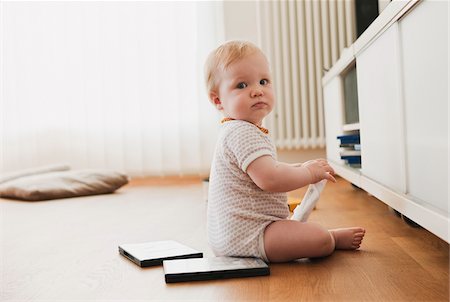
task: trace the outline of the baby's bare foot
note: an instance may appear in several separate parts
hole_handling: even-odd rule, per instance
[[[335,241],[335,249],[358,249],[360,246],[363,239],[365,233],[365,229],[358,227],[353,227],[349,228],[345,228],[335,229],[329,230],[333,237]]]

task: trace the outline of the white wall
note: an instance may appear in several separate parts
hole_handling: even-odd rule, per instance
[[[224,15],[225,37],[226,40],[248,40],[258,45],[257,9],[258,9],[256,1],[224,1]]]

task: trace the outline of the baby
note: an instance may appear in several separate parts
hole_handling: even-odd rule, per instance
[[[262,127],[262,121],[273,109],[275,102],[269,63],[261,50],[252,43],[240,41],[230,41],[220,46],[209,55],[205,67],[206,84],[210,101],[224,116],[211,168],[207,211],[208,241],[215,254],[221,256],[257,257],[267,262],[284,262],[307,257],[320,257],[329,255],[336,249],[358,249],[366,232],[363,228],[357,227],[328,230],[315,223],[290,220],[286,192],[326,179],[335,183],[333,168],[324,159],[312,160],[302,164],[291,165],[277,161],[275,147],[268,134],[268,130]]]

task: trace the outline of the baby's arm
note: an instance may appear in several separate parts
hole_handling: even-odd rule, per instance
[[[316,183],[322,179],[326,179],[334,182],[337,180],[331,175],[335,172],[324,159],[313,160],[305,163],[300,166],[294,166],[284,163],[275,161],[271,156],[266,155],[258,158],[251,163],[247,169],[247,173],[256,185],[264,191],[279,192],[286,192],[291,191],[312,183]]]

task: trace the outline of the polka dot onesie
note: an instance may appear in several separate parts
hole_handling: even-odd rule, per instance
[[[289,214],[287,203],[287,195],[283,193],[264,192],[251,180],[246,171],[251,162],[264,155],[268,155],[276,159],[276,149],[269,136],[265,134],[256,126],[248,122],[239,120],[233,120],[223,124],[219,136],[211,168],[209,187],[207,216],[208,240],[213,252],[218,256],[228,256],[257,257],[267,261],[264,249],[263,235],[265,229],[271,222],[287,218]]]

